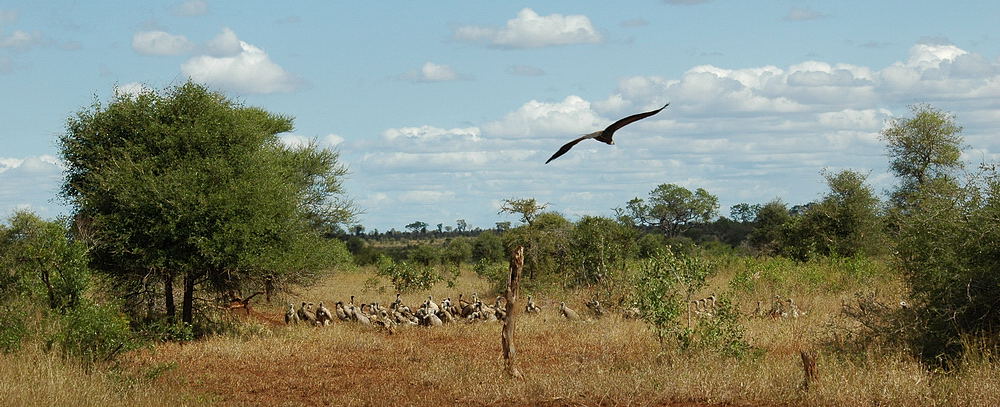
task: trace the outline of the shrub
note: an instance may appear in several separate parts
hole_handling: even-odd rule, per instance
[[[425,290],[429,289],[436,283],[447,279],[433,267],[405,262],[396,262],[385,256],[380,256],[377,266],[377,274],[388,278],[398,292],[407,292]],[[453,281],[453,278],[448,281]]]
[[[60,329],[51,340],[60,346],[64,353],[78,357],[86,362],[109,361],[121,353],[135,348],[138,344],[130,329],[127,317],[111,305],[101,305],[88,303],[69,310],[62,316]]]

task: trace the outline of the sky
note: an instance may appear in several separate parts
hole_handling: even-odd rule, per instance
[[[497,212],[504,198],[535,198],[574,221],[585,215],[605,216],[665,182],[718,195],[723,216],[737,203],[765,203],[777,198],[794,205],[819,199],[827,189],[822,173],[851,169],[868,174],[868,183],[880,194],[894,187],[880,133],[891,118],[908,116],[910,104],[925,103],[952,114],[962,127],[967,147],[963,159],[971,166],[1000,157],[1000,2],[737,0],[555,1],[294,1],[2,1],[0,13],[0,219],[24,208],[47,218],[68,214],[69,208],[59,197],[62,169],[57,142],[70,115],[118,93],[159,90],[194,80],[247,105],[295,117],[295,131],[280,136],[289,146],[311,142],[336,150],[350,171],[345,192],[364,211],[357,220],[369,230],[403,229],[413,221],[454,226],[459,218],[480,229],[517,218]],[[613,147],[588,139],[549,165],[543,162],[565,142],[633,113],[655,109],[668,102],[670,106],[658,114],[617,131]]]

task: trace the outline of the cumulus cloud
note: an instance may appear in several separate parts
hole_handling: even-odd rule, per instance
[[[210,49],[217,54],[227,52],[232,54],[194,56],[181,65],[181,71],[193,80],[237,92],[262,94],[295,91],[301,83],[299,79],[272,61],[265,51],[244,41],[239,41],[239,51],[234,53],[235,49],[226,48],[231,44],[231,40],[239,40],[231,30],[226,29],[222,34],[210,43]]]
[[[28,209],[44,216],[54,216],[63,208],[55,199],[60,189],[64,167],[56,157],[48,155],[26,157],[0,157],[0,214],[8,214],[17,209]]]
[[[194,46],[185,36],[172,34],[162,31],[155,30],[153,31],[141,31],[134,34],[132,41],[132,47],[137,53],[148,55],[179,55],[190,51]]]
[[[872,171],[869,181],[876,190],[887,190],[895,180],[888,173],[880,132],[889,118],[909,114],[905,105],[926,99],[957,115],[964,126],[967,142],[976,148],[963,157],[975,161],[1000,157],[1000,142],[992,133],[1000,112],[1000,62],[946,43],[920,43],[889,66],[874,67],[810,59],[785,66],[768,65],[736,68],[707,65],[694,66],[677,76],[646,75],[623,78],[608,96],[589,100],[573,94],[557,100],[529,100],[490,120],[460,128],[417,125],[386,130],[380,139],[360,149],[345,148],[360,189],[378,192],[365,201],[370,221],[399,228],[417,217],[432,224],[459,218],[489,228],[499,218],[478,208],[488,207],[500,197],[529,196],[552,204],[552,208],[570,216],[607,215],[633,196],[643,196],[660,183],[675,183],[691,188],[705,188],[720,197],[724,208],[740,202],[763,203],[778,196],[795,204],[816,199],[825,188],[820,170],[851,168]],[[544,166],[545,159],[572,137],[599,129],[621,116],[658,107],[670,100],[671,108],[618,132],[614,147],[586,140],[558,160]]]
[[[447,65],[437,64],[429,61],[424,63],[422,67],[418,70],[413,70],[400,76],[404,79],[419,82],[443,82],[459,80],[464,77],[457,73],[454,69]]]
[[[596,30],[587,16],[583,15],[569,15],[553,14],[546,16],[541,16],[528,7],[521,10],[515,18],[508,20],[505,26],[501,28],[486,26],[468,25],[459,27],[454,31],[453,36],[456,40],[482,43],[501,48],[534,48],[563,45],[595,43],[599,43],[603,40],[601,34]]]
[[[208,4],[203,0],[188,0],[176,5],[172,10],[173,14],[180,16],[198,16],[206,14],[208,11]]]

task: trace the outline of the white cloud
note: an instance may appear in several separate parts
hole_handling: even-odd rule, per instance
[[[140,83],[136,82],[131,82],[121,85],[115,86],[114,91],[115,96],[122,96],[135,97],[142,93],[152,91],[152,89]]]
[[[447,65],[437,64],[429,61],[424,63],[422,67],[418,70],[411,71],[401,75],[401,78],[417,82],[442,82],[458,80],[464,78],[453,69]]]
[[[41,43],[42,37],[40,33],[31,33],[21,30],[16,30],[5,36],[0,31],[0,48],[11,48],[24,49]]]
[[[137,53],[148,55],[179,55],[188,52],[193,48],[193,44],[183,35],[176,35],[161,31],[156,30],[152,31],[141,31],[134,34],[132,41],[132,47]]]
[[[279,135],[279,141],[286,146],[292,148],[300,148],[308,146],[312,143],[322,148],[333,148],[344,142],[344,138],[335,134],[329,134],[323,137],[312,138],[292,133],[287,133]]]
[[[517,110],[506,115],[502,119],[485,124],[483,129],[491,135],[515,138],[521,138],[557,136],[569,136],[591,132],[597,129],[603,121],[591,108],[591,103],[578,96],[570,95],[560,102],[549,103],[532,100],[524,104]]]
[[[208,4],[203,0],[187,0],[173,7],[172,11],[175,15],[182,16],[197,16],[206,14],[208,10]]]
[[[227,27],[222,32],[207,43],[206,47],[210,55],[221,57],[226,57],[238,55],[243,51],[240,40],[239,40],[234,31]]]
[[[182,72],[196,81],[242,93],[255,93],[262,94],[293,91],[298,88],[300,81],[294,76],[272,61],[264,50],[244,41],[239,41],[240,52],[234,55],[222,56],[202,55],[193,57],[180,66]],[[223,38],[219,43],[226,43],[231,32],[227,29],[217,39]],[[219,45],[213,42],[213,47]]]
[[[646,75],[625,78],[606,96],[590,100],[574,95],[552,101],[530,100],[495,118],[462,129],[419,125],[386,130],[372,145],[352,145],[344,150],[356,174],[359,189],[370,191],[365,222],[376,222],[379,229],[402,226],[416,218],[434,223],[460,218],[485,227],[503,219],[484,209],[501,197],[532,197],[553,204],[553,209],[572,216],[587,214],[608,216],[632,196],[644,196],[659,183],[671,183],[704,188],[719,196],[725,208],[739,202],[762,203],[779,196],[794,205],[816,199],[826,187],[819,172],[825,168],[853,168],[871,171],[870,183],[879,191],[892,185],[879,133],[889,117],[909,114],[905,105],[926,100],[958,116],[972,150],[962,157],[975,162],[1000,156],[1000,141],[993,134],[1000,110],[1000,60],[987,58],[948,44],[916,44],[896,62],[882,68],[807,59],[787,66],[729,67],[698,65],[677,76]],[[543,164],[546,158],[572,137],[599,129],[623,115],[658,107],[670,100],[669,109],[619,132],[614,147],[586,140],[552,164]]]
[[[7,216],[16,209],[28,209],[44,216],[55,216],[62,208],[56,200],[61,184],[64,169],[62,164],[56,157],[49,155],[41,155],[20,158],[16,157],[0,157],[0,216]]]
[[[458,27],[453,34],[454,38],[462,41],[481,42],[494,46],[504,48],[534,48],[550,46],[593,43],[598,43],[602,42],[602,37],[594,27],[588,17],[584,15],[569,15],[553,14],[546,16],[541,16],[528,7],[521,10],[515,18],[508,20],[505,27],[501,28],[471,25]]]

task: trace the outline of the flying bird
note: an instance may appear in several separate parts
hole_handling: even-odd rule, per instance
[[[567,152],[578,143],[586,139],[594,139],[610,145],[614,145],[613,134],[619,129],[629,124],[634,122],[656,114],[668,106],[669,102],[662,107],[652,111],[635,114],[616,121],[603,130],[584,135],[563,145],[560,149],[547,160],[546,164],[561,156]]]

